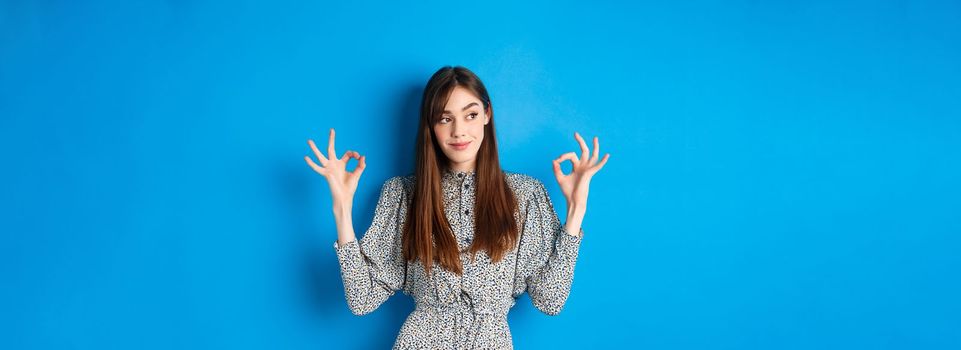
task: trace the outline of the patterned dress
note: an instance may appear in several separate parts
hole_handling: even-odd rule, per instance
[[[407,263],[402,256],[402,229],[406,219],[414,184],[414,175],[391,177],[383,185],[371,225],[359,242],[355,240],[341,246],[335,241],[334,246],[339,262],[348,306],[354,315],[364,315],[372,312],[398,290],[412,297],[417,305],[400,328],[393,349],[513,349],[512,338],[507,321],[507,313],[524,291],[528,292],[535,307],[548,315],[558,315],[569,295],[583,230],[576,236],[569,234],[561,224],[543,183],[528,175],[504,171],[508,185],[513,190],[518,203],[518,211],[513,214],[520,230],[520,239],[516,246],[494,265],[486,251],[478,251],[472,264],[469,249],[474,233],[475,173],[444,169],[442,177],[446,216],[456,236],[464,272],[461,277],[440,267],[439,263],[433,263],[431,274],[427,276],[420,261]]]

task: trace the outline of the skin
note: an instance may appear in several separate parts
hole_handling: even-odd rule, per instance
[[[456,87],[447,102],[442,117],[434,123],[433,132],[450,164],[451,169],[459,171],[473,171],[476,163],[476,157],[480,146],[484,139],[484,127],[490,120],[489,112],[485,111],[479,98],[463,87]],[[330,129],[328,148],[328,158],[320,151],[312,140],[307,141],[319,161],[319,165],[308,156],[303,157],[308,165],[316,172],[325,177],[329,185],[333,202],[333,208],[338,234],[338,244],[343,245],[356,240],[351,217],[352,204],[359,180],[366,166],[365,157],[354,151],[347,150],[340,158],[336,158],[334,129]],[[576,236],[580,236],[581,225],[586,212],[590,181],[595,174],[606,164],[610,154],[606,154],[599,160],[599,141],[597,137],[593,137],[593,152],[588,146],[579,133],[575,131],[574,136],[581,150],[580,156],[575,152],[564,153],[552,161],[554,174],[567,203],[567,220],[564,227],[567,233]],[[569,160],[573,165],[571,174],[564,174],[560,164]],[[346,165],[351,158],[357,159],[358,164],[353,171],[346,171]],[[466,150],[455,150],[452,143],[470,142]]]
[[[442,151],[449,161],[450,169],[458,171],[474,171],[476,163],[476,158],[483,140],[485,131],[483,127],[489,123],[490,117],[483,107],[482,101],[465,88],[457,86],[452,92],[446,104],[445,109],[441,117],[433,126],[434,137],[442,147]],[[465,150],[456,150],[452,144],[470,142]]]

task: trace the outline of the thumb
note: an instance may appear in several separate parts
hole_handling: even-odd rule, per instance
[[[564,176],[560,165],[561,161],[560,159],[554,159],[552,163],[553,163],[553,170],[554,174],[558,179],[558,180]]]

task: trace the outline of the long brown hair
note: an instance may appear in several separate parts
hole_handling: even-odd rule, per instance
[[[482,101],[485,111],[490,117],[489,123],[484,126],[484,136],[476,158],[475,181],[475,237],[469,251],[473,260],[479,250],[486,250],[494,264],[517,243],[518,229],[514,216],[517,205],[514,194],[508,185],[499,163],[494,124],[493,110],[487,90],[479,78],[467,68],[444,66],[432,75],[424,90],[416,142],[415,183],[403,236],[403,255],[408,262],[420,259],[429,277],[433,262],[439,262],[440,266],[459,275],[463,273],[456,238],[445,214],[441,181],[444,168],[450,165],[433,133],[433,127],[436,119],[443,111],[454,88],[460,86],[470,91]]]

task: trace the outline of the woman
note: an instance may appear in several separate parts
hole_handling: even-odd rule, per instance
[[[334,147],[335,130],[331,129],[327,158],[317,148],[312,140],[307,141],[320,162],[319,166],[307,155],[304,160],[329,182],[339,239],[334,243],[349,308],[356,316],[372,312],[399,289],[414,298],[417,306],[402,325],[393,349],[452,348],[513,348],[506,315],[519,296],[527,291],[536,308],[549,315],[559,314],[568,296],[583,232],[582,225],[591,177],[604,166],[610,154],[598,161],[598,140],[595,136],[592,156],[580,134],[574,133],[582,151],[580,158],[572,151],[553,160],[554,173],[568,204],[566,224],[562,227],[543,183],[531,176],[502,170],[499,165],[492,106],[486,89],[478,77],[466,68],[445,66],[430,78],[423,95],[417,138],[415,174],[389,178],[382,187],[373,222],[360,241],[356,241],[351,221],[352,199],[365,166],[365,157],[349,150],[338,160]],[[573,163],[572,174],[563,174],[560,164],[567,159]],[[359,163],[352,173],[346,171],[346,163],[353,157]]]

